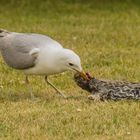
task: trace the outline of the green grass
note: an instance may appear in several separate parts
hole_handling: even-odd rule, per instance
[[[90,72],[99,78],[110,79],[124,80],[137,82],[140,81],[140,1],[124,0],[125,1],[117,0],[86,0],[88,1],[80,0],[46,0],[48,1],[42,0],[0,0],[0,28],[4,28],[11,31],[22,32],[35,32],[48,35],[57,40],[65,47],[72,49],[80,55],[84,69]],[[140,102],[130,101],[95,103],[87,99],[88,93],[77,87],[73,80],[73,75],[71,72],[67,72],[63,75],[54,76],[50,77],[51,81],[58,87],[64,91],[67,96],[72,96],[67,100],[63,99],[57,96],[54,90],[45,84],[43,77],[37,76],[30,77],[31,84],[35,95],[37,99],[31,101],[28,89],[24,83],[24,75],[19,71],[14,70],[6,66],[2,59],[0,59],[0,135],[0,139],[5,140],[26,140],[30,139],[51,140],[119,140],[138,140],[140,136]]]

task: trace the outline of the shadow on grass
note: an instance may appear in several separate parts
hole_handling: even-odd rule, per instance
[[[75,96],[69,96],[65,99],[70,100],[78,100],[79,101],[80,100],[84,100],[88,98],[86,96],[82,96],[82,95],[77,96],[73,95]]]
[[[76,95],[71,96],[67,96],[67,98],[66,99],[60,96],[55,95],[51,95],[47,96],[43,94],[41,95],[36,95],[34,96],[36,97],[32,98],[28,95],[26,94],[21,96],[21,95],[14,94],[12,95],[0,96],[0,103],[9,102],[20,102],[27,101],[36,103],[39,102],[37,103],[42,102],[47,102],[45,103],[53,102],[57,100],[60,101],[64,101],[64,100],[69,102],[70,101],[76,101],[80,102],[78,101],[84,102],[88,104],[97,104],[95,103],[102,104],[107,104],[105,103],[109,104],[107,103],[111,104],[109,103],[113,104],[111,103],[115,104],[122,103],[120,104],[125,103],[130,104],[130,105],[134,103],[139,103],[140,101],[140,100],[119,100],[115,101],[111,100],[105,101],[96,101],[88,99],[88,95],[82,95],[74,96]]]
[[[13,93],[9,92],[11,93],[8,92],[8,93],[0,91],[0,102],[8,101],[15,102],[26,100],[37,101],[42,101],[44,100],[49,102],[50,101],[57,100],[55,99],[62,100],[69,100],[67,101],[73,100],[78,101],[82,100],[83,102],[83,100],[87,101],[88,99],[87,100],[87,95],[67,95],[67,98],[66,99],[62,97],[55,94],[49,94],[41,93],[37,94],[39,93],[34,93],[34,97],[31,97],[29,93],[11,92]]]

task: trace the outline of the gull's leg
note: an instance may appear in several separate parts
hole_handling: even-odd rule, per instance
[[[26,74],[25,81],[25,82],[28,87],[28,91],[29,89],[31,99],[34,99],[34,95],[32,91],[32,86],[31,88],[30,83],[27,75]]]
[[[58,89],[49,81],[47,76],[45,76],[45,81],[56,90],[58,94],[65,98],[68,98]]]

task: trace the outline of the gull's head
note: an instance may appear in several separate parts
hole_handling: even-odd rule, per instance
[[[82,72],[82,69],[80,57],[74,52],[73,51],[68,49],[64,49],[64,55],[65,59],[64,64],[66,66],[67,70],[70,70],[78,72]]]
[[[56,63],[59,65],[57,66],[62,68],[61,69],[65,71],[68,70],[74,71],[80,73],[81,75],[81,76],[85,77],[85,75],[82,68],[80,58],[74,51],[67,49],[62,49],[62,51],[56,55],[60,55],[58,57],[58,61],[60,62]]]

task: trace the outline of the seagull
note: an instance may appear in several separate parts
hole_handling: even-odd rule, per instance
[[[82,69],[82,68],[79,56],[76,53],[69,49],[63,48],[61,44],[49,37],[45,35],[38,34],[32,33],[22,33],[12,32],[2,29],[0,29],[0,51],[2,55],[3,59],[7,65],[13,68],[21,71],[25,74],[26,78],[26,83],[29,83],[28,76],[31,75],[41,75],[45,77],[45,81],[57,91],[61,96],[66,97],[64,94],[49,81],[48,76],[64,72],[68,70],[74,71],[79,73],[85,78],[87,77],[86,76]]]

